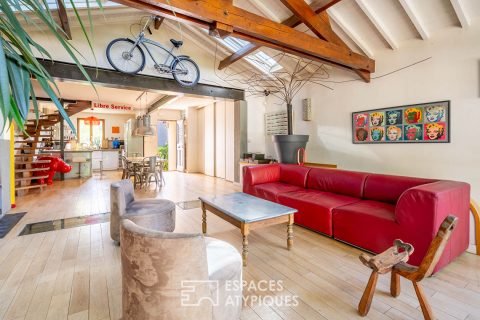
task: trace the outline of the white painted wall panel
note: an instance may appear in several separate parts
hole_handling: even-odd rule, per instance
[[[215,103],[215,160],[215,176],[221,178],[225,179],[226,169],[226,155],[225,144],[226,140],[225,111],[225,106],[226,104],[224,100],[222,100]]]
[[[215,108],[214,104],[204,107],[205,117],[204,126],[204,130],[205,143],[204,152],[205,150],[204,157],[205,160],[204,165],[204,174],[211,176],[215,176],[215,114],[214,110]]]
[[[233,182],[235,178],[235,130],[235,106],[233,101],[227,101],[225,105],[225,179]]]

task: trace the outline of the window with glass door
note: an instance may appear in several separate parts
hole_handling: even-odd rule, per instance
[[[78,142],[81,144],[86,144],[94,146],[101,146],[105,135],[105,123],[104,119],[98,119],[94,117],[90,117],[86,118],[77,118],[77,128]]]

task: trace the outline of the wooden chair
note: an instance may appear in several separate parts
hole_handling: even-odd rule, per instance
[[[372,273],[364,293],[358,307],[360,315],[366,316],[370,308],[377,280],[379,274],[387,273],[391,271],[391,283],[390,292],[393,297],[399,296],[400,292],[400,276],[405,277],[412,282],[422,310],[423,315],[426,320],[434,319],[433,313],[429,305],[422,288],[418,282],[431,275],[442,254],[451,234],[457,223],[457,217],[450,215],[443,221],[437,234],[431,243],[426,254],[419,267],[414,266],[407,264],[408,258],[413,251],[413,247],[396,239],[394,246],[383,253],[373,257],[361,254],[360,259],[364,264],[372,269]]]

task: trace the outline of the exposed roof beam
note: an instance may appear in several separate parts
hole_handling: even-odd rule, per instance
[[[339,15],[338,12],[331,8],[328,12],[331,19],[333,19],[338,26],[350,37],[367,56],[372,57],[373,57],[373,52],[371,49],[362,37]]]
[[[326,4],[318,9],[318,12],[317,11],[316,9],[316,13],[318,13],[325,11],[334,5],[338,3],[343,0],[332,0],[330,1]],[[313,5],[313,2],[312,3]]]
[[[224,59],[219,63],[218,69],[221,70],[226,68],[235,62],[242,59],[257,50],[260,46],[253,43],[248,44]]]
[[[366,15],[374,25],[392,49],[398,49],[398,45],[397,43],[378,15],[374,12],[366,0],[356,0],[356,2]]]
[[[429,37],[428,33],[424,25],[419,18],[413,7],[412,2],[411,0],[399,0],[400,3],[404,9],[410,19],[418,32],[423,40],[427,40]]]
[[[117,2],[174,19],[179,19],[186,23],[194,24],[203,28],[209,29],[212,22],[217,21],[234,27],[232,36],[252,42],[260,43],[264,46],[291,52],[296,55],[305,55],[313,59],[322,59],[347,68],[364,70],[368,72],[375,72],[375,62],[367,57],[340,46],[308,35],[304,33],[254,14],[233,5],[225,5],[214,0],[198,0],[194,1],[176,0],[114,0]],[[176,12],[173,16],[172,7]]]
[[[252,44],[246,46],[229,56],[222,60],[219,65],[220,70],[226,68],[235,62],[240,60],[248,55],[252,53],[261,47],[260,45],[254,43],[250,43]],[[337,3],[341,0],[330,1],[326,6],[322,5],[322,1],[316,0],[311,3],[310,6],[315,12],[317,14],[322,12],[332,5]],[[282,22],[282,24],[290,27],[294,28],[302,23],[299,17],[294,14]]]
[[[321,12],[318,14],[303,0],[281,0],[284,5],[288,8],[313,32],[319,37],[324,39],[329,42],[335,43],[335,44],[345,48],[349,48],[342,39],[335,34],[331,27],[329,16],[326,12]],[[357,70],[357,74],[364,80],[368,83],[370,80],[370,75],[364,73]]]
[[[330,42],[334,43],[343,47],[346,47],[342,40],[334,33],[330,26],[329,22],[322,20],[310,6],[303,0],[281,0],[282,3],[296,16],[314,33],[320,38],[324,39]]]
[[[171,101],[175,99],[179,96],[175,95],[165,95],[150,105],[148,108],[147,114],[152,112],[165,105]]]
[[[63,1],[64,0],[56,0],[57,5],[57,9],[60,21],[60,24],[65,36],[67,40],[72,40],[72,38],[71,31],[67,14],[65,5]]]
[[[455,12],[462,27],[463,28],[465,28],[469,26],[470,24],[470,22],[465,10],[460,2],[460,0],[450,0]]]

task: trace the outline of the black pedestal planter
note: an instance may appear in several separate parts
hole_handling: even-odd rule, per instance
[[[309,139],[309,135],[275,135],[271,137],[274,144],[278,160],[281,163],[290,163],[297,164],[297,155],[298,149],[303,148],[305,149],[307,143]]]

